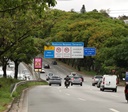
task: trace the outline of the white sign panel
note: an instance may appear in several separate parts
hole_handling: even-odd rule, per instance
[[[47,51],[44,52],[45,54],[45,58],[84,58],[84,43],[82,42],[52,42],[52,46],[54,46],[54,49],[50,49],[52,50],[46,49],[45,50]],[[49,56],[48,53],[52,54]],[[48,52],[47,50],[48,50],[49,50]]]
[[[79,46],[75,47],[77,46],[71,48],[73,49],[70,51],[72,51],[71,54],[71,58],[83,58],[84,56],[84,52],[83,47]]]
[[[55,49],[55,58],[62,58],[63,55],[62,54],[63,51],[61,50],[63,50],[62,47],[63,46],[56,46]]]
[[[67,46],[63,47],[63,58],[71,58],[71,47]]]

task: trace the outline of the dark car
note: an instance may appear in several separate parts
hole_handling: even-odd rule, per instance
[[[44,64],[44,68],[49,69],[50,67],[50,65],[48,64]]]
[[[57,65],[57,62],[56,61],[52,61],[52,65]]]
[[[92,84],[92,86],[95,86],[98,82],[101,78],[102,79],[103,76],[101,75],[96,75],[91,79],[93,79]]]
[[[49,86],[53,85],[51,84],[56,84],[60,86],[61,86],[62,80],[63,79],[58,76],[52,76],[49,80]]]

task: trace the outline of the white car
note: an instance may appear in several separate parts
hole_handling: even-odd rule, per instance
[[[45,71],[43,67],[40,72],[41,73],[45,73]]]
[[[100,87],[101,92],[102,91],[107,90],[114,90],[112,91],[117,92],[117,76],[115,75],[103,75],[102,81]]]

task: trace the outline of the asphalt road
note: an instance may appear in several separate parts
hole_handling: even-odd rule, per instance
[[[20,112],[127,112],[128,110],[128,104],[125,99],[124,94],[124,87],[118,87],[116,93],[111,91],[103,91],[105,92],[100,91],[100,89],[91,85],[91,83],[92,79],[89,77],[84,77],[85,81],[83,84],[83,86],[76,85],[70,86],[67,90],[64,86],[64,84],[62,84],[62,86],[55,85],[49,86],[48,85],[44,86],[37,86],[30,89],[25,92],[24,95],[23,101],[22,108]],[[55,74],[59,75],[63,78],[72,71],[68,68],[64,67],[61,65],[51,65],[51,68],[49,69],[45,69],[46,71],[46,73],[39,74],[42,79],[45,79],[47,73],[52,72]],[[49,63],[49,61],[45,60],[45,63]]]

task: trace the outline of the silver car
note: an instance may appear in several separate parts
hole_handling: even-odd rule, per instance
[[[102,79],[103,76],[101,75],[97,75],[92,78],[93,79],[92,84],[92,86],[98,85],[97,84],[100,79]]]
[[[63,79],[58,76],[52,76],[49,80],[49,86],[53,85],[51,84],[56,84],[60,86],[61,86],[62,80]]]
[[[74,85],[81,85],[82,87],[82,78],[79,76],[75,76],[71,78],[70,83],[71,81],[71,86]]]
[[[54,74],[50,72],[50,74],[49,72],[46,76],[46,80],[48,81],[53,75],[54,77]]]

